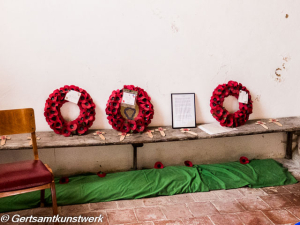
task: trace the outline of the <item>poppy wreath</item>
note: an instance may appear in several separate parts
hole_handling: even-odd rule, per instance
[[[66,85],[65,86],[55,90],[52,94],[51,93],[45,103],[44,114],[47,122],[50,127],[56,134],[60,134],[66,137],[70,136],[72,134],[77,134],[81,135],[87,132],[89,127],[91,127],[95,119],[95,104],[90,96],[85,90],[73,85],[70,86]],[[77,106],[78,104],[80,111],[80,115],[75,120],[68,122],[64,120],[61,114],[60,109],[64,103],[69,102],[65,100],[66,94],[71,90],[73,90],[81,93]]]
[[[124,85],[124,89],[132,90],[137,92],[136,103],[139,108],[139,113],[134,119],[130,120],[122,116],[120,111],[121,107],[121,102],[123,94],[123,89],[119,90],[114,90],[110,96],[108,101],[106,105],[106,115],[108,115],[107,119],[108,119],[109,123],[114,129],[123,133],[134,132],[143,132],[150,123],[153,118],[154,113],[154,109],[152,103],[150,102],[151,98],[144,89],[130,85]]]
[[[249,90],[240,83],[234,81],[230,81],[226,84],[218,85],[214,91],[210,101],[211,113],[216,120],[219,121],[221,126],[232,127],[237,127],[245,124],[248,120],[251,113],[253,109],[251,97]],[[230,95],[236,97],[238,100],[240,90],[245,91],[248,95],[248,103],[246,104],[239,102],[239,110],[232,114],[229,113],[223,106],[224,99]]]

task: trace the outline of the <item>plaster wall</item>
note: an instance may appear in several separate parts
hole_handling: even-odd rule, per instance
[[[50,130],[43,116],[43,111],[45,100],[53,90],[62,86],[74,84],[87,90],[97,105],[94,129],[110,128],[105,115],[105,104],[112,90],[122,88],[124,84],[132,84],[144,88],[152,98],[155,110],[152,125],[171,125],[171,110],[170,93],[195,92],[197,123],[209,123],[215,121],[210,112],[209,101],[213,90],[218,84],[234,80],[240,82],[250,90],[254,104],[254,111],[249,119],[294,116],[299,116],[300,104],[295,104],[300,96],[298,89],[300,82],[298,73],[300,68],[300,2],[296,0],[266,0],[262,1],[216,0],[211,1],[155,0],[146,1],[126,0],[118,1],[90,0],[40,1],[0,0],[0,109],[31,107],[35,109],[37,131],[46,131]],[[241,155],[252,157],[283,157],[284,144],[280,143],[285,139],[283,134],[271,134],[264,137],[260,135],[199,141],[166,143],[145,145],[139,152],[139,167],[152,167],[154,160],[160,160],[169,165],[178,164],[189,158],[201,163],[235,160]],[[113,147],[66,149],[41,149],[41,158],[52,166],[60,174],[87,171],[96,171],[101,163],[105,169],[113,171],[131,169],[132,154],[130,146]],[[0,151],[0,162],[27,157],[29,151]],[[69,104],[62,110],[65,118],[74,118],[79,111],[76,105]],[[229,98],[225,106],[232,111],[236,111],[236,100]],[[69,162],[63,166],[63,159]]]

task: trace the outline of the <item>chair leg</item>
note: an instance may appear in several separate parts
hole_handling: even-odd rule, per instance
[[[45,201],[45,189],[44,189],[42,190],[41,191],[41,198],[40,207],[44,207]]]
[[[58,213],[57,207],[56,194],[55,185],[54,181],[52,181],[51,186],[52,203],[53,211],[53,215],[57,215]]]

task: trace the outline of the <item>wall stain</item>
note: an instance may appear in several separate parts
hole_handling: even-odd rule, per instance
[[[273,79],[278,83],[280,83],[284,81],[284,77],[286,76],[286,72],[287,62],[288,62],[292,59],[291,58],[290,56],[281,57],[284,62],[283,61],[281,67],[276,68],[275,71],[275,77],[273,74]]]
[[[256,95],[255,99],[254,100],[258,102],[260,101],[261,95]]]
[[[276,76],[280,77],[281,75],[281,74],[277,72],[283,69],[279,68],[277,68],[275,71]]]
[[[283,60],[286,62],[288,62],[291,58],[287,56],[288,57],[283,57]]]
[[[173,32],[176,33],[179,31],[178,27],[176,25],[174,21],[171,26]]]
[[[286,14],[285,18],[288,18],[289,16],[290,15]]]

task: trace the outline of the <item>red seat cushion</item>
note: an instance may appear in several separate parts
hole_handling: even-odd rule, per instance
[[[43,163],[39,160],[29,160],[27,161],[21,161],[13,163],[0,164],[0,192],[12,191],[34,187],[46,184],[51,183],[52,179],[52,175]]]

